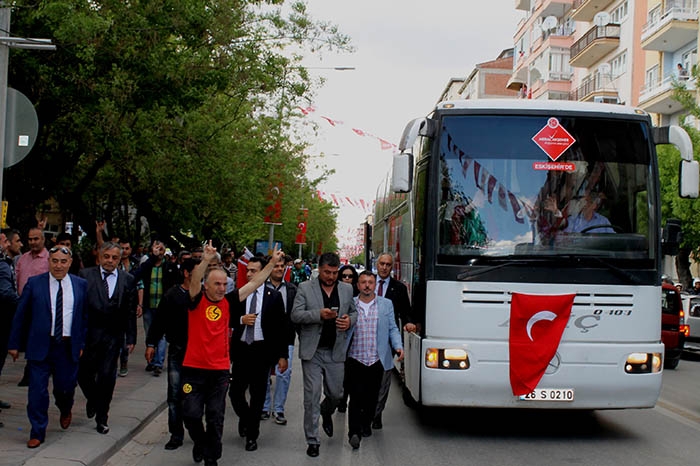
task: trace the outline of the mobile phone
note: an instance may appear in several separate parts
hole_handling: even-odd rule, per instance
[[[336,306],[329,308],[336,313],[336,316],[338,316],[339,307]]]

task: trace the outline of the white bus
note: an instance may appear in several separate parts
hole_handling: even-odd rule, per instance
[[[405,335],[404,396],[424,406],[602,409],[654,407],[661,389],[664,346],[660,341],[662,236],[656,144],[671,143],[680,149],[679,196],[698,197],[698,168],[687,133],[678,127],[653,128],[649,115],[640,109],[608,104],[530,100],[467,100],[439,103],[430,115],[408,123],[395,156],[390,182],[378,191],[373,229],[373,254],[388,250],[396,255],[394,275],[410,287],[414,319],[422,324],[419,333]],[[510,334],[515,295],[547,299],[567,294],[571,301],[563,324],[550,353],[517,349]],[[557,321],[545,305],[527,323],[525,335],[534,342],[533,335]],[[524,394],[519,378],[523,357],[543,368]],[[539,354],[554,354],[543,361]]]

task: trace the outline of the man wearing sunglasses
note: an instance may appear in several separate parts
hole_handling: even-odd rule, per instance
[[[48,251],[49,272],[28,278],[21,296],[14,319],[8,347],[10,356],[16,361],[19,351],[25,351],[29,376],[29,382],[27,413],[31,424],[31,432],[27,447],[36,448],[44,442],[48,420],[49,397],[48,392],[49,376],[53,378],[53,390],[56,404],[60,412],[60,427],[65,430],[71,425],[73,403],[80,357],[83,351],[87,326],[86,300],[87,296],[87,282],[83,279],[67,273],[73,260],[71,250],[64,247],[55,247]]]

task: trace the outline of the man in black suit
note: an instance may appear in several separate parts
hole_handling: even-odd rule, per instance
[[[292,360],[296,335],[295,329],[291,321],[291,312],[296,294],[297,288],[293,283],[284,280],[286,269],[286,263],[292,259],[289,255],[284,258],[280,258],[274,266],[266,284],[282,294],[282,296],[288,320],[287,340],[288,348],[288,361]],[[279,366],[275,368],[275,387],[271,394],[271,377],[269,377],[266,391],[265,402],[261,419],[269,419],[270,415],[270,408],[273,408],[272,416],[275,422],[280,425],[286,425],[287,421],[284,414],[284,409],[286,402],[291,380],[292,366],[288,365],[287,370],[280,372]]]
[[[232,377],[229,394],[234,410],[239,417],[239,434],[246,439],[245,450],[250,451],[256,450],[261,415],[265,398],[268,378],[272,367],[277,364],[280,372],[286,372],[288,364],[288,322],[282,295],[277,291],[263,284],[244,301],[239,303],[231,320],[234,327],[231,347]],[[255,256],[249,260],[247,267],[247,277],[249,281],[264,268],[267,262],[263,257]],[[246,399],[245,392],[248,388],[250,395],[250,403]]]
[[[411,319],[411,305],[406,285],[390,276],[393,266],[393,256],[385,252],[378,256],[376,264],[378,278],[377,276],[376,294],[392,301],[394,308],[394,316],[398,328],[401,329],[401,323],[404,323],[404,330],[410,332],[416,332],[416,326]],[[392,369],[384,372],[381,384],[375,416],[371,427],[374,429],[382,429],[383,425],[382,420],[382,413],[386,404],[391,384],[391,375]]]
[[[108,413],[116,381],[119,354],[125,338],[129,351],[133,351],[136,340],[136,306],[137,302],[135,280],[132,275],[118,269],[122,254],[122,248],[118,243],[106,242],[100,246],[98,257],[100,265],[83,269],[81,275],[88,283],[88,331],[85,352],[81,359],[78,380],[80,386],[87,400],[87,418],[95,416],[97,433],[108,434]]]

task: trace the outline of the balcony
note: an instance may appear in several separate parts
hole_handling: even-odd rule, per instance
[[[545,18],[548,16],[555,16],[560,18],[573,7],[574,0],[543,0],[538,3],[536,12],[540,17]]]
[[[670,52],[678,50],[684,45],[690,42],[697,40],[698,32],[698,11],[696,3],[695,7],[681,7],[672,5],[665,10],[661,15],[644,25],[641,36],[641,42],[643,50],[648,50]]]
[[[574,0],[573,5],[574,11],[572,15],[573,21],[592,22],[594,15],[603,10],[614,1],[612,0]]]
[[[609,24],[605,26],[594,26],[582,37],[571,46],[570,53],[570,65],[575,67],[586,68],[590,67],[599,61],[608,54],[619,47],[620,39],[620,25],[616,24]]]
[[[576,89],[571,92],[569,100],[576,101],[601,101],[616,100],[618,97],[618,92],[613,85],[610,76],[597,73],[593,78],[586,81]]]
[[[683,108],[680,103],[673,98],[674,83],[679,82],[677,76],[673,75],[669,75],[662,80],[647,84],[640,93],[639,106],[644,110],[650,113],[655,113],[663,115],[670,115],[681,111]],[[696,86],[694,81],[692,79],[684,81],[680,81],[688,90],[694,90]]]
[[[530,0],[515,0],[515,8],[516,10],[520,10],[529,11],[531,2]]]

